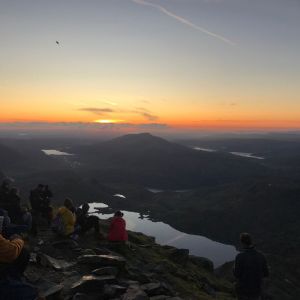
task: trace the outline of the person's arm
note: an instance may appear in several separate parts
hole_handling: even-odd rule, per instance
[[[24,241],[20,238],[16,238],[11,240],[12,241],[5,239],[1,234],[0,237],[0,261],[4,263],[9,263],[14,261],[20,254],[22,250],[24,245]]]
[[[262,265],[263,277],[268,277],[269,275],[269,270],[265,256],[263,254],[262,259]]]
[[[237,279],[241,277],[242,269],[241,262],[241,258],[239,254],[238,254],[235,259],[234,267],[233,269],[233,273],[235,277],[236,279],[237,277]]]

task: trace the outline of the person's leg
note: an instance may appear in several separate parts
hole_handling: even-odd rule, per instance
[[[9,279],[5,279],[7,280],[1,280],[0,283],[0,299],[19,300],[32,300],[37,299],[38,295],[38,289],[33,286],[29,284],[19,280]]]
[[[94,228],[95,232],[98,233],[99,233],[99,220],[97,216],[90,216],[88,217],[87,217],[84,223],[81,227],[81,230],[83,233],[93,228]]]
[[[26,225],[20,225],[10,224],[9,226],[5,227],[3,231],[4,235],[5,238],[9,238],[11,235],[24,233],[29,231],[29,227]]]
[[[9,266],[8,273],[12,278],[21,278],[23,275],[29,263],[30,258],[30,254],[28,250],[24,248],[23,248],[20,254],[16,260]]]
[[[22,220],[23,218],[23,223],[28,226],[28,229],[31,230],[32,228],[32,216],[30,212],[25,212],[23,215]]]
[[[50,205],[48,208],[47,206],[47,217],[48,223],[50,226],[53,219],[53,209]]]

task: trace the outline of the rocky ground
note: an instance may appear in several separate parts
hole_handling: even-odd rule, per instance
[[[31,262],[26,272],[26,277],[29,282],[38,287],[47,300],[58,299],[94,300],[98,299],[141,300],[150,299],[154,300],[207,299],[221,299],[225,300],[234,299],[233,286],[229,281],[215,275],[212,262],[206,259],[189,255],[188,250],[165,246],[156,245],[154,238],[139,233],[129,232],[129,245],[113,244],[94,236],[92,231],[83,236],[79,237],[78,241],[60,239],[45,227],[40,229],[38,236],[29,240],[28,245],[32,253]],[[104,236],[108,226],[107,221],[101,221],[101,227]]]

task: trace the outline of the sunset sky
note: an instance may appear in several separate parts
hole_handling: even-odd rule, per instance
[[[93,123],[97,125],[115,123],[126,126],[168,126],[179,130],[203,128],[300,128],[300,1],[294,0],[106,0],[0,0],[0,121],[5,124],[18,122],[35,124],[64,122],[78,124]]]

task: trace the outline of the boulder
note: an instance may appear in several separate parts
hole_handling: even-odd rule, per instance
[[[189,250],[187,249],[175,249],[177,248],[170,250],[169,255],[168,255],[171,260],[177,263],[184,265],[188,262],[189,258]]]
[[[92,295],[88,294],[90,295],[83,293],[76,293],[72,298],[72,300],[99,300],[99,296],[97,295]]]
[[[106,284],[104,287],[103,291],[103,295],[105,299],[111,299],[119,296],[125,293],[127,289],[128,288],[123,286],[117,285],[112,285]]]
[[[37,262],[38,260],[40,264],[45,267],[51,267],[56,270],[58,271],[62,271],[67,269],[77,264],[74,262],[68,262],[64,260],[60,259],[56,259],[52,257],[45,254],[39,254],[37,258]]]
[[[75,241],[71,239],[61,239],[63,240],[59,240],[52,243],[52,246],[59,249],[74,249],[78,248],[78,243]]]
[[[61,284],[57,284],[53,282],[42,279],[35,283],[35,284],[38,289],[43,297],[45,297],[45,299],[59,295],[62,290],[63,290],[64,286]]]
[[[94,255],[98,253],[95,253],[95,251],[91,249],[81,249],[80,254],[81,255]]]
[[[145,292],[137,285],[133,285],[135,286],[130,286],[127,290],[125,294],[123,295],[121,299],[124,300],[149,300],[149,298]]]
[[[96,255],[114,255],[111,250],[110,250],[106,248],[94,248],[93,251],[94,251]]]
[[[110,283],[114,283],[116,279],[115,276],[99,276],[87,275],[89,276],[84,276],[78,281],[74,283],[71,287],[71,291],[74,292],[81,292],[86,293],[98,291],[102,291],[105,285],[106,284]]]
[[[145,284],[141,286],[141,289],[145,291],[146,292],[148,296],[154,296],[163,295],[174,296],[175,293],[174,292],[167,284],[159,282],[154,282],[146,284]]]
[[[210,272],[214,272],[214,265],[212,261],[207,258],[190,255],[190,261],[200,267],[205,269],[206,270]]]

